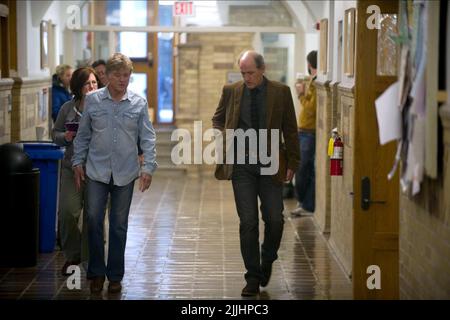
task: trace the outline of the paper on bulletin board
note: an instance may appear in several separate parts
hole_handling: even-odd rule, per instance
[[[44,88],[44,90],[40,91],[37,93],[38,97],[38,115],[41,121],[45,121],[47,118],[48,100],[47,96],[47,92]]]
[[[425,132],[426,128],[425,119],[421,117],[416,119],[414,124],[415,128],[413,135],[412,142],[410,145],[411,154],[412,155],[408,154],[408,170],[410,166],[412,170],[413,170],[411,174],[412,188],[412,195],[414,196],[420,192],[420,185],[423,180],[424,169],[425,159]]]
[[[398,104],[398,97],[399,83],[397,82],[393,84],[375,101],[379,132],[379,136],[380,144],[383,145],[391,141],[401,139],[401,113]]]

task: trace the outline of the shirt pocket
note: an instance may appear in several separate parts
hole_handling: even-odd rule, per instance
[[[139,113],[137,112],[127,112],[123,113],[123,121],[125,128],[129,129],[130,130],[136,130],[138,126]]]
[[[104,111],[96,111],[91,114],[92,124],[92,128],[96,131],[102,131],[106,129],[107,128],[108,120],[108,113]]]

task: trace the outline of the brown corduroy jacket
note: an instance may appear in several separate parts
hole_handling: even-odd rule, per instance
[[[300,158],[298,136],[296,119],[291,92],[289,87],[281,83],[273,81],[267,80],[266,115],[266,127],[268,130],[268,150],[270,150],[270,129],[276,129],[280,130],[279,154],[279,169],[277,174],[273,175],[274,180],[281,183],[285,181],[287,167],[295,172],[298,167]],[[238,82],[224,86],[220,102],[212,119],[213,127],[222,131],[224,138],[226,142],[225,129],[237,129],[239,121],[241,103],[245,85],[243,81]],[[233,164],[226,164],[224,160],[224,164],[217,164],[215,173],[215,177],[220,180],[230,180],[232,175]],[[224,147],[224,159],[226,159],[225,149]]]

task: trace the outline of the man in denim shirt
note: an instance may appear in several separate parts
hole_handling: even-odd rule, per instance
[[[85,108],[74,143],[74,154],[72,161],[77,189],[86,178],[87,199],[85,206],[88,222],[89,260],[87,276],[91,281],[91,292],[96,293],[102,291],[106,275],[109,281],[108,292],[121,292],[121,281],[124,275],[124,258],[129,211],[132,198],[135,179],[140,176],[139,188],[142,192],[150,187],[153,173],[157,167],[155,146],[156,136],[148,115],[148,108],[146,100],[127,89],[132,71],[132,62],[124,54],[116,53],[106,63],[106,71],[109,82],[108,86],[86,96]],[[103,223],[108,194],[111,195],[108,260],[105,266],[104,252]],[[140,169],[137,146],[138,138],[144,155],[144,162]]]

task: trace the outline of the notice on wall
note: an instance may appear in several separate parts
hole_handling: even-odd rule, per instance
[[[383,145],[391,141],[401,139],[401,113],[398,104],[398,97],[399,83],[397,82],[393,84],[375,101],[379,132],[379,136],[380,144]]]

